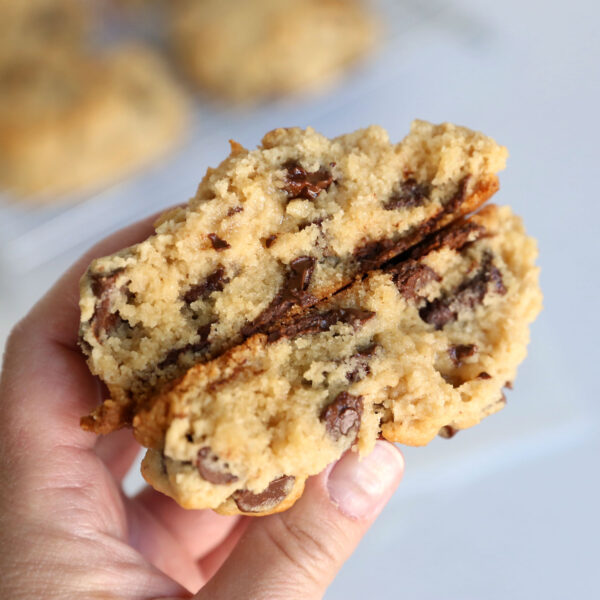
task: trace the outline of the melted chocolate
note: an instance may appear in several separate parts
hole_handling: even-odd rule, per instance
[[[475,344],[469,344],[467,345],[456,345],[448,347],[448,353],[452,361],[456,367],[460,367],[462,364],[464,359],[472,356],[479,350]]]
[[[407,300],[418,301],[421,297],[419,293],[430,281],[440,281],[441,277],[431,268],[413,259],[408,259],[393,266],[389,270],[394,273],[393,279],[399,291]]]
[[[457,319],[458,313],[463,308],[473,309],[477,305],[482,303],[485,296],[492,287],[497,294],[506,294],[506,289],[503,282],[501,273],[493,263],[491,253],[486,253],[476,274],[472,277],[463,281],[451,295],[433,300],[420,309],[419,314],[424,321],[435,326],[438,330],[443,328],[448,323]]]
[[[266,248],[270,248],[276,240],[277,239],[277,235],[276,234],[272,234],[265,239],[264,242]]]
[[[449,425],[442,427],[438,433],[439,437],[441,437],[445,439],[450,439],[456,435],[460,430],[450,425]]]
[[[183,297],[184,302],[189,305],[198,300],[206,300],[214,291],[221,291],[224,289],[224,285],[229,282],[228,278],[224,277],[225,272],[224,267],[220,266],[201,283],[190,288]]]
[[[221,463],[218,456],[214,453],[210,447],[206,446],[198,451],[196,462],[197,469],[202,478],[211,483],[219,485],[222,484],[228,484],[238,480],[238,477],[229,472],[227,463]]]
[[[276,341],[283,337],[292,338],[299,336],[328,331],[334,325],[339,322],[350,324],[357,330],[361,326],[368,320],[374,316],[374,312],[351,308],[338,308],[323,312],[310,311],[292,319],[287,325],[279,325],[268,331],[268,341],[271,343]]]
[[[346,378],[350,383],[354,383],[362,379],[370,373],[369,361],[375,353],[378,346],[376,343],[358,351],[349,358],[355,362],[355,366],[353,370],[346,373]]]
[[[310,284],[316,261],[315,257],[303,256],[295,259],[289,264],[288,272],[282,287],[270,304],[255,320],[242,328],[242,336],[248,337],[262,331],[267,331],[270,324],[280,319],[295,305],[306,307],[316,303],[317,299],[306,291]]]
[[[448,215],[455,213],[466,198],[466,193],[469,175],[461,180],[457,192],[449,199],[438,213],[425,222],[413,232],[398,239],[389,238],[371,241],[356,249],[354,253],[355,259],[361,266],[361,271],[367,271],[378,267],[385,262],[394,258],[403,252],[413,247],[438,227],[440,222]]]
[[[229,217],[233,216],[233,215],[241,212],[244,210],[242,206],[235,206],[237,207],[233,207],[228,210],[227,215]]]
[[[208,340],[210,333],[211,325],[210,323],[201,327],[197,330],[200,340],[195,343],[190,343],[182,347],[173,349],[169,351],[164,359],[156,366],[160,369],[164,369],[179,362],[179,357],[184,354],[189,352],[195,354],[204,352],[210,347],[210,343]]]
[[[272,481],[266,489],[260,493],[256,494],[248,490],[237,490],[232,496],[236,504],[241,511],[250,513],[270,511],[282,502],[289,494],[292,490],[295,482],[295,477],[284,475]]]
[[[385,210],[395,210],[403,208],[408,208],[422,206],[428,198],[431,191],[431,185],[428,183],[418,183],[414,178],[409,178],[401,183],[398,191],[394,193],[384,205]]]
[[[210,239],[213,249],[217,251],[221,251],[231,247],[229,243],[222,239],[214,233],[210,233],[212,234],[208,234],[208,238]]]
[[[120,324],[124,322],[118,312],[114,313],[110,310],[111,305],[110,294],[114,290],[116,281],[123,269],[119,269],[105,275],[97,274],[92,274],[91,288],[92,292],[98,300],[95,305],[94,313],[91,319],[92,328],[94,335],[98,340],[103,332],[109,332],[117,328]]]
[[[284,166],[287,170],[287,175],[284,184],[284,188],[290,200],[301,198],[309,200],[315,200],[322,190],[327,190],[334,181],[331,173],[328,169],[322,168],[315,172],[308,172],[296,161],[289,161]],[[331,167],[335,166],[332,162]]]
[[[324,409],[320,416],[320,420],[324,422],[327,432],[333,440],[337,440],[342,436],[351,436],[355,439],[360,427],[363,409],[363,401],[362,396],[354,396],[346,392],[340,392],[333,402]]]

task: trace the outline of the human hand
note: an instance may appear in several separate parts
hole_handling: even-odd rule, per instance
[[[0,388],[0,597],[15,600],[22,598],[59,599],[111,598],[142,600],[164,598],[231,599],[320,598],[396,488],[403,473],[403,458],[391,443],[379,441],[373,453],[359,462],[351,451],[338,462],[308,481],[302,498],[288,511],[263,518],[224,517],[210,511],[187,511],[149,487],[132,498],[124,496],[120,483],[140,449],[129,431],[120,431],[101,439],[79,428],[79,419],[101,401],[102,388],[96,378],[92,377],[77,346],[79,279],[91,259],[134,243],[152,233],[151,219],[130,227],[103,241],[73,266],[15,328],[7,342]]]

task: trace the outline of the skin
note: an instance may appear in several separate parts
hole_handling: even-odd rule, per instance
[[[149,487],[130,499],[122,493],[121,482],[140,449],[128,430],[100,438],[79,428],[79,419],[102,400],[102,386],[91,374],[77,345],[78,319],[78,281],[92,258],[108,254],[152,234],[151,218],[109,237],[81,258],[15,327],[7,343],[0,383],[0,596],[17,600],[23,598],[66,599],[109,598],[135,600],[174,598],[221,599],[230,598],[320,598],[392,494],[403,473],[403,460],[397,449],[385,442],[378,442],[378,463],[374,472],[366,474],[352,452],[308,482],[304,495],[289,511],[263,518],[224,517],[210,511],[187,511]],[[369,494],[356,494],[359,469],[371,479],[381,477],[381,486],[369,486]]]

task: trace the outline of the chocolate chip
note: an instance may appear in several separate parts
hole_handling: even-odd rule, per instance
[[[448,348],[448,353],[452,361],[456,367],[460,367],[464,359],[472,356],[478,351],[478,347],[474,344],[470,344],[466,345],[453,345]]]
[[[277,235],[275,234],[273,234],[271,235],[265,239],[264,243],[266,248],[270,248],[276,240],[277,239]]]
[[[389,238],[371,241],[355,249],[354,254],[355,260],[359,263],[361,271],[368,271],[376,268],[418,244],[429,234],[439,227],[439,222],[457,211],[466,198],[466,193],[469,175],[461,180],[458,189],[444,204],[441,210],[435,215],[423,223],[408,234],[399,239]]]
[[[311,200],[315,200],[322,190],[327,190],[333,182],[333,177],[330,171],[325,168],[321,168],[317,171],[313,172],[308,172],[296,161],[288,161],[284,166],[287,170],[287,175],[285,179],[284,189],[287,195],[290,200],[300,198]],[[331,167],[336,166],[332,162]]]
[[[214,453],[210,447],[206,446],[198,451],[196,462],[197,468],[202,478],[211,483],[216,484],[230,484],[239,478],[228,471],[229,465],[220,461],[218,456]]]
[[[440,281],[441,277],[432,269],[426,265],[413,259],[408,259],[393,266],[389,270],[394,273],[393,280],[402,296],[408,300],[417,301],[422,297],[419,294],[420,290],[432,281]]]
[[[224,285],[229,282],[229,279],[224,277],[225,272],[224,267],[220,266],[201,283],[190,288],[183,297],[184,302],[189,305],[200,299],[204,300],[207,299],[210,294],[216,291],[221,291],[224,289]]]
[[[252,513],[265,512],[271,510],[281,503],[292,491],[295,481],[295,477],[284,475],[272,481],[266,489],[260,493],[256,494],[248,490],[237,490],[232,496],[236,504],[241,511]]]
[[[94,273],[90,275],[91,281],[91,288],[92,292],[98,299],[102,299],[105,295],[114,289],[115,283],[118,277],[124,269],[121,268],[107,274]]]
[[[280,290],[265,310],[252,322],[243,327],[241,331],[245,338],[261,331],[267,331],[270,324],[282,318],[295,304],[305,308],[316,303],[317,299],[306,291],[310,284],[316,262],[315,258],[307,256],[295,258],[289,265],[288,272]]]
[[[109,332],[117,328],[120,324],[124,322],[118,312],[111,312],[111,301],[110,296],[114,289],[116,281],[121,273],[125,269],[118,269],[105,275],[96,273],[91,275],[91,289],[97,300],[91,321],[93,333],[98,340],[103,332]]]
[[[307,256],[303,256],[295,259],[290,263],[291,274],[288,278],[286,287],[286,291],[291,294],[294,295],[307,289],[313,274],[316,261],[315,258]]]
[[[491,286],[495,292],[502,295],[507,292],[503,282],[501,273],[493,263],[491,253],[487,252],[484,256],[479,269],[472,278],[463,281],[448,297],[438,298],[428,303],[420,309],[419,314],[424,321],[435,326],[438,330],[448,323],[457,319],[459,311],[464,308],[472,309],[477,305],[482,303]]]
[[[477,377],[478,379],[487,380],[491,379],[492,377],[490,374],[484,371],[482,372],[480,372]]]
[[[456,435],[460,430],[450,425],[449,425],[442,427],[438,433],[439,437],[441,437],[445,439],[450,439]]]
[[[378,346],[376,343],[358,351],[349,358],[355,363],[355,368],[347,373],[346,374],[346,378],[350,383],[354,383],[362,379],[370,373],[369,360],[374,355]]]
[[[395,210],[403,208],[422,206],[428,198],[431,191],[431,185],[428,183],[419,183],[412,177],[401,183],[398,191],[394,193],[384,205],[385,210]]]
[[[190,343],[182,347],[173,349],[169,351],[164,359],[156,366],[160,369],[166,368],[179,362],[179,357],[186,353],[199,354],[205,352],[210,347],[210,343],[208,340],[209,334],[210,336],[211,323],[199,327],[197,331],[199,337],[199,341],[195,343]]]
[[[217,251],[221,251],[231,247],[229,243],[219,237],[216,234],[212,233],[207,235],[210,240],[213,248]]]
[[[354,440],[360,427],[363,409],[363,403],[362,396],[354,396],[346,392],[342,392],[337,395],[334,401],[323,410],[320,416],[320,420],[325,423],[326,431],[335,442],[342,436],[352,436]]]
[[[241,206],[235,206],[237,207],[233,207],[228,210],[227,215],[229,217],[233,216],[235,214],[239,213],[243,211],[243,207]]]
[[[323,218],[319,218],[314,220],[303,223],[299,226],[297,230],[302,231],[307,228],[314,225],[320,227],[324,220]]]
[[[403,239],[399,240],[387,239],[382,239],[369,242],[355,249],[354,254],[355,259],[361,267],[360,271],[366,271],[374,269],[378,267],[384,262],[402,252],[408,247],[407,242]]]
[[[440,330],[448,323],[455,320],[457,316],[446,304],[443,299],[436,299],[433,301],[428,303],[418,311],[422,320],[434,326],[436,330]]]
[[[286,324],[277,323],[270,329],[265,332],[268,334],[268,341],[272,343],[284,337],[290,338],[294,338],[300,335],[306,335],[315,333],[328,331],[332,326],[339,322],[350,324],[356,330],[368,320],[374,316],[374,312],[351,308],[339,308],[321,312],[314,311],[305,313],[293,318]]]
[[[504,385],[505,388],[512,390],[513,388],[513,383],[510,381],[506,381]]]

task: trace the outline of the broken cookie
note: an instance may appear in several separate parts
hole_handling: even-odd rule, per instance
[[[81,343],[92,371],[106,383],[112,396],[83,422],[85,427],[100,434],[128,424],[147,400],[194,365],[212,359],[257,333],[271,333],[273,325],[318,303],[363,274],[404,253],[428,235],[478,207],[498,189],[497,172],[505,166],[506,150],[484,135],[451,124],[435,125],[415,120],[407,137],[399,144],[391,144],[384,130],[375,126],[330,140],[311,129],[278,129],[267,134],[258,150],[248,151],[233,142],[231,155],[217,169],[209,169],[190,204],[165,213],[156,224],[156,233],[146,241],[110,256],[95,260],[81,282]],[[422,268],[419,272],[399,271],[394,277],[409,281],[415,295],[435,275]],[[453,318],[461,309],[451,302],[442,309],[430,308],[430,319]],[[475,302],[479,283],[473,283],[459,298]],[[352,313],[346,313],[346,325],[354,326]]]
[[[354,447],[361,455],[371,451],[378,437],[410,445],[424,445],[439,434],[447,438],[501,409],[504,404],[503,387],[515,377],[517,367],[525,356],[530,324],[541,309],[535,242],[526,235],[520,220],[509,209],[491,205],[469,219],[453,223],[344,290],[297,315],[290,315],[210,362],[196,365],[136,413],[132,423],[137,440],[149,449],[141,470],[149,483],[187,508],[212,508],[224,514],[267,514],[288,508],[302,492],[305,480]],[[432,306],[443,306],[444,318],[431,319]]]

